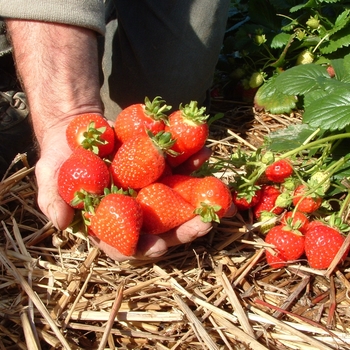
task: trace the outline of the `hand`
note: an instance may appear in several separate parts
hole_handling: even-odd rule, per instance
[[[204,223],[198,215],[196,217],[168,232],[158,235],[141,234],[139,240],[136,254],[132,257],[123,256],[119,251],[111,246],[95,237],[90,237],[92,243],[103,251],[112,259],[118,261],[123,261],[133,259],[150,259],[162,256],[170,247],[191,242],[198,238],[207,234],[212,228],[212,223]],[[174,172],[188,174],[199,168],[211,155],[211,150],[205,147],[189,159]],[[238,209],[232,204],[225,216],[228,217],[234,216]]]
[[[63,200],[58,193],[58,186],[57,184],[58,172],[61,165],[69,156],[72,152],[67,143],[65,137],[65,131],[66,125],[51,127],[46,133],[41,145],[41,152],[39,161],[37,162],[35,171],[38,185],[38,204],[43,213],[53,222],[54,226],[61,230],[65,229],[72,222],[74,214],[74,209],[65,202]]]

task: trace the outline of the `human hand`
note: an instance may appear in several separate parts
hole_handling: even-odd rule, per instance
[[[207,234],[212,228],[212,223],[208,222],[203,222],[199,216],[197,216],[192,219],[177,227],[165,233],[157,235],[145,234],[141,234],[138,243],[136,254],[132,257],[123,256],[119,251],[106,243],[93,236],[90,236],[92,243],[103,251],[112,259],[118,261],[123,261],[133,259],[152,259],[163,255],[170,247],[191,242],[198,238]],[[200,167],[211,155],[211,150],[205,147],[200,150],[200,151],[190,158],[177,169],[173,169],[176,173],[189,174]],[[238,209],[232,204],[225,216],[230,217],[235,215]]]
[[[40,158],[37,163],[35,171],[38,185],[38,204],[43,213],[51,220],[55,227],[61,230],[67,228],[73,219],[74,213],[74,209],[65,202],[58,193],[58,187],[57,182],[59,169],[61,165],[69,156],[72,152],[67,144],[65,134],[66,124],[60,125],[48,129],[41,143],[41,149]]]

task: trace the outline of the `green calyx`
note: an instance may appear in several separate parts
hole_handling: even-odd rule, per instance
[[[170,132],[161,131],[154,135],[150,130],[146,130],[147,133],[151,140],[155,146],[157,148],[161,151],[168,154],[172,156],[177,156],[180,154],[177,152],[172,150],[171,147],[175,144],[176,140],[172,138],[172,136]]]
[[[99,154],[99,150],[98,146],[107,144],[108,142],[102,139],[101,136],[106,130],[106,127],[96,128],[95,129],[95,124],[96,123],[93,122],[89,123],[88,128],[83,134],[84,139],[81,143],[82,147],[88,150],[90,150],[94,153],[98,155]]]
[[[220,219],[217,213],[218,212],[223,208],[219,205],[211,205],[204,202],[202,202],[200,207],[196,208],[194,211],[194,213],[201,216],[201,220],[204,222],[215,222],[220,223]]]
[[[170,111],[172,107],[165,104],[165,102],[160,96],[156,96],[151,102],[148,97],[145,97],[145,111],[146,115],[153,119],[158,121],[161,120],[165,123],[167,123],[167,119],[168,117],[166,113]]]
[[[209,115],[208,114],[204,114],[206,110],[206,108],[204,107],[198,108],[198,102],[196,101],[192,101],[184,106],[183,107],[181,103],[178,109],[182,112],[182,116],[186,119],[187,119],[198,124],[202,124],[206,123],[209,117]]]

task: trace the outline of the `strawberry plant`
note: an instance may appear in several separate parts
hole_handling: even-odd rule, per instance
[[[296,99],[295,95],[300,95],[301,91],[295,92],[284,88],[288,86],[278,79],[282,72],[286,72],[291,68],[313,63],[318,66],[323,65],[330,65],[331,61],[343,58],[346,54],[350,39],[349,25],[350,19],[349,1],[337,0],[318,0],[312,1],[296,0],[268,1],[251,0],[232,2],[231,6],[237,11],[230,11],[227,32],[217,68],[217,77],[214,89],[222,88],[221,95],[225,98],[239,99],[251,88],[257,88],[256,105],[277,114],[289,111],[304,104],[302,100]]]

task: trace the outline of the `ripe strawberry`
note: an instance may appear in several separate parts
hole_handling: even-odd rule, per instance
[[[169,111],[171,107],[166,105],[164,100],[163,100],[158,96],[151,102],[146,96],[144,104],[140,103],[134,104],[122,110],[116,119],[114,127],[118,138],[123,143],[138,134],[145,133],[145,130],[150,130],[154,135],[163,130],[164,130],[167,119],[167,115],[165,113]]]
[[[298,211],[306,213],[312,213],[315,211],[321,206],[322,202],[322,198],[316,194],[314,193],[310,195],[306,196],[305,195],[305,194],[308,190],[307,186],[302,184],[295,189],[293,197],[293,205],[298,208],[297,209]]]
[[[279,207],[276,206],[276,201],[278,197],[279,197],[281,193],[280,190],[273,186],[267,185],[263,185],[262,188],[261,198],[260,200],[255,206],[253,210],[254,212],[254,216],[258,219],[260,218],[261,214],[262,211],[266,211],[271,212],[277,215],[281,214],[283,210],[283,208]]]
[[[187,202],[191,203],[191,202],[193,195],[193,189],[196,183],[197,184],[199,180],[200,182],[200,178],[195,177],[187,175],[176,174],[169,176],[163,178],[158,181],[166,185],[174,190],[182,196]]]
[[[293,169],[291,165],[288,160],[283,159],[281,159],[271,164],[266,168],[265,173],[268,179],[269,180],[276,183],[280,183],[284,182],[284,180],[292,175],[293,171]]]
[[[327,72],[330,77],[330,78],[334,78],[336,74],[335,73],[334,67],[331,65],[330,64],[327,68]]]
[[[115,142],[115,133],[112,127],[110,126],[105,118],[99,114],[95,113],[87,113],[76,116],[68,125],[66,131],[66,137],[69,147],[73,150],[79,146],[92,151],[102,158],[108,156],[114,150]]]
[[[140,204],[136,200],[136,199],[127,195],[119,193],[112,193],[103,197],[95,212],[95,215],[91,216],[89,229],[91,230],[93,234],[103,241],[117,249],[120,253],[126,256],[134,255],[139,237],[140,231],[142,226],[143,214]]]
[[[215,221],[220,223],[220,220],[227,212],[231,206],[232,200],[231,192],[227,185],[217,178],[213,176],[207,176],[203,178],[200,178],[198,182],[193,186],[193,194],[191,200],[191,204],[196,207],[195,213],[201,215],[202,221],[207,222]]]
[[[121,187],[125,189],[131,188],[136,190],[146,186],[154,182],[163,174],[166,165],[165,158],[165,151],[174,144],[170,134],[165,132],[161,132],[154,136],[149,133],[139,134],[125,142],[118,150],[111,164],[110,169],[114,183],[117,187]]]
[[[110,183],[110,176],[108,168],[104,161],[91,151],[78,147],[71,155],[61,166],[58,175],[58,191],[63,200],[72,206],[72,207],[82,209],[84,205],[82,201],[86,193],[94,195],[99,195],[103,194],[105,188],[109,187]]]
[[[250,192],[242,194],[236,191],[232,191],[232,200],[235,205],[236,205],[237,209],[243,211],[243,210],[247,210],[252,207],[256,205],[260,200],[261,199],[262,191],[261,189],[255,189],[255,191]]]
[[[327,269],[330,265],[341,247],[345,239],[339,231],[333,228],[321,223],[310,226],[305,234],[305,251],[308,262],[311,267],[317,269]],[[341,260],[342,262],[347,256],[349,251],[349,247],[344,254]]]
[[[304,234],[305,234],[309,224],[309,220],[307,216],[304,213],[296,211],[297,212],[289,211],[284,214],[281,223],[295,230],[297,230]]]
[[[195,208],[171,188],[161,183],[156,182],[145,187],[140,190],[136,198],[136,199],[140,204],[142,208],[144,221],[143,222],[142,231],[149,234],[158,234],[166,232],[182,224],[195,216],[194,211]]]
[[[291,229],[284,225],[277,225],[270,229],[265,238],[265,242],[274,245],[276,248],[277,255],[273,255],[268,251],[266,251],[266,256],[267,262],[271,267],[276,268],[280,268],[285,266],[287,261],[293,261],[299,259],[303,255],[304,251],[305,244],[305,240],[304,236],[300,234],[300,232],[291,230]]]
[[[204,146],[208,136],[209,130],[207,122],[209,115],[204,115],[205,109],[204,107],[198,109],[197,102],[193,101],[183,107],[180,104],[180,108],[169,116],[168,124],[165,128],[165,131],[170,132],[172,136],[176,141],[171,149],[179,154],[175,157],[168,157],[167,160],[172,167],[175,167],[182,163],[192,155],[199,151]]]

